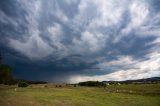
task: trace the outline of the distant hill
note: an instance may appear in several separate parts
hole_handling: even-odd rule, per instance
[[[151,78],[140,79],[134,80],[127,80],[125,81],[136,82],[151,82],[160,81],[160,77],[153,77]]]
[[[160,82],[160,77],[150,77],[152,78],[139,79],[135,80],[131,80],[119,81],[101,81],[104,83],[111,83],[109,84],[119,83],[123,84],[124,82],[124,84],[137,83],[156,83]]]

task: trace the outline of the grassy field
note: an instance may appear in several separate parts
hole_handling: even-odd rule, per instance
[[[56,87],[58,88],[48,85],[46,86],[48,87],[44,87],[44,85],[33,85],[26,88],[15,88],[17,87],[15,86],[8,86],[0,85],[0,106],[160,106],[160,84],[146,84],[141,85],[111,85],[104,89],[105,88],[91,87]]]

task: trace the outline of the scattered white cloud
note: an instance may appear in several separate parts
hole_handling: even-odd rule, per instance
[[[34,2],[36,3],[26,3],[26,1],[24,1],[24,7],[25,5],[27,10],[28,8],[28,13],[29,13],[27,17],[25,18],[27,19],[29,23],[28,25],[28,29],[29,29],[27,34],[30,34],[25,36],[29,37],[24,41],[22,41],[15,39],[9,39],[9,46],[17,51],[18,51],[22,54],[23,54],[29,58],[34,60],[35,59],[40,59],[45,57],[51,54],[52,52],[52,48],[45,42],[44,41],[40,36],[40,32],[38,28],[37,18],[39,15],[41,8],[40,9],[41,3],[42,2],[36,1]]]
[[[100,50],[105,46],[105,42],[103,38],[104,38],[104,35],[99,33],[100,34],[96,33],[95,34],[88,31],[84,31],[86,32],[82,32],[81,35],[80,39],[75,38],[74,40],[73,38],[73,42],[75,46],[75,48],[78,48],[81,52],[85,51],[84,52],[86,51],[89,52],[89,51],[93,53],[94,52],[96,52]],[[87,50],[84,51],[84,49],[85,49]]]
[[[108,67],[116,65],[116,66],[120,65],[124,66],[133,64],[137,62],[138,61],[134,61],[134,59],[130,56],[119,56],[117,60],[109,61],[109,62],[105,60],[103,61],[105,62],[100,61],[100,62],[101,63],[96,66],[104,69]]]
[[[146,3],[145,3],[141,1],[133,2],[132,0],[132,3],[129,8],[130,18],[131,18],[130,22],[125,29],[122,30],[122,33],[128,33],[134,29],[136,29],[140,27],[145,24],[146,20],[147,22],[148,17],[147,17],[149,13],[149,8]]]
[[[67,16],[65,14],[58,6],[59,5],[56,5],[57,9],[56,7],[56,12],[55,10],[53,14],[62,21],[62,22],[67,23],[69,20]]]
[[[64,0],[65,2],[69,4],[75,3],[79,0]]]
[[[18,24],[15,19],[13,19],[9,17],[2,11],[0,11],[0,22],[4,23],[5,24],[15,25],[13,26],[17,27],[18,25]]]
[[[33,35],[35,36],[31,36],[26,42],[22,41],[24,42],[18,40],[10,39],[9,43],[11,47],[15,49],[17,51],[18,51],[23,54],[29,58],[34,60],[41,59],[51,54],[53,50],[52,49],[49,45],[46,45],[48,44],[44,42],[38,35]],[[37,33],[36,31],[35,33]]]
[[[97,8],[97,12],[96,16],[97,15],[92,21],[89,26],[91,27],[95,26],[93,27],[106,27],[118,24],[121,20],[123,13],[126,7],[125,5],[127,4],[127,1],[122,0],[122,1],[109,0],[105,1],[107,0],[100,1],[96,0],[94,2]]]
[[[53,26],[48,27],[48,32],[51,34],[49,36],[52,41],[55,42],[60,42],[62,40],[63,34],[62,36],[63,32],[62,29],[60,25],[61,24],[56,23],[55,22]]]

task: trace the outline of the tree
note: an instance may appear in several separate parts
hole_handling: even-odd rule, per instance
[[[10,82],[11,82],[13,78],[12,77],[11,69],[10,66],[3,64],[1,64],[0,67],[0,83],[3,84],[10,84]]]
[[[0,66],[2,62],[2,55],[0,51]]]
[[[18,87],[27,87],[29,84],[25,82],[19,82],[18,85]]]
[[[104,85],[103,82],[95,81],[87,81],[85,82],[80,82],[79,85],[82,86],[95,86],[100,87]]]

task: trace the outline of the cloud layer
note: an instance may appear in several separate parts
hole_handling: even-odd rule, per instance
[[[13,67],[15,76],[19,78],[33,79],[37,80],[41,79],[53,82],[59,81],[60,82],[75,82],[89,80],[121,80],[142,78],[160,76],[160,11],[160,4],[159,0],[130,0],[132,1],[124,0],[119,1],[115,0],[66,0],[62,1],[56,0],[39,0],[33,1],[23,0],[2,0],[0,4],[0,35],[2,39],[0,39],[0,46],[1,50],[5,55],[5,61]]]

